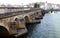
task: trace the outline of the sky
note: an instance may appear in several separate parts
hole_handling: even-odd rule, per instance
[[[8,5],[6,4],[17,5],[23,5],[21,4],[25,5],[30,3],[41,2],[46,2],[46,1],[50,3],[60,4],[60,0],[0,0],[0,6],[1,4],[5,4]]]

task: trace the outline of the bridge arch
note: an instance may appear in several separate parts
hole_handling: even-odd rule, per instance
[[[7,28],[4,26],[0,25],[0,35],[9,35],[9,31],[8,28]]]
[[[15,18],[14,16],[14,21],[16,21],[20,18],[17,16]]]
[[[32,20],[28,17],[30,16],[26,16],[24,17],[27,24],[28,23]]]

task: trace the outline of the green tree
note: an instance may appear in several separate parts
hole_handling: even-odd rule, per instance
[[[39,8],[41,6],[39,4],[35,3],[34,6],[34,8]]]

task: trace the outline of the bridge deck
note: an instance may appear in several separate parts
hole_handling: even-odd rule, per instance
[[[24,14],[22,13],[27,13],[39,10],[42,10],[40,9],[31,9],[29,10],[25,10],[13,12],[3,13],[5,14],[0,14],[0,19],[6,18],[14,16]]]

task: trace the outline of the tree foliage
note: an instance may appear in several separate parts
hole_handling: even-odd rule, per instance
[[[35,3],[34,6],[34,8],[39,8],[41,6],[39,4]]]

